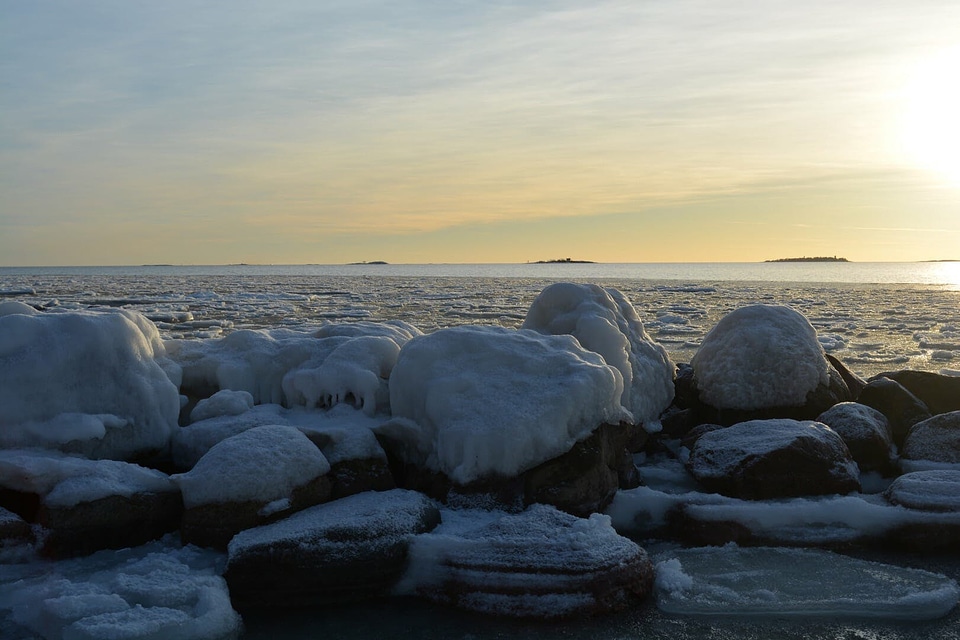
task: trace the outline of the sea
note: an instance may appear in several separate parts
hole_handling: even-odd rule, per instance
[[[889,370],[910,368],[956,374],[960,364],[960,262],[887,263],[787,262],[782,263],[550,264],[270,265],[84,267],[0,267],[0,302],[13,299],[43,309],[86,309],[125,308],[142,312],[156,323],[165,339],[214,339],[240,329],[282,328],[300,330],[331,322],[404,320],[426,332],[466,323],[520,327],[532,301],[545,286],[558,281],[589,282],[618,289],[632,302],[651,337],[664,345],[675,362],[688,362],[708,331],[728,312],[747,304],[787,304],[802,312],[817,329],[823,347],[865,378]],[[281,614],[244,613],[245,639],[408,638],[480,640],[489,638],[570,639],[685,639],[960,640],[960,611],[933,622],[774,617],[755,618],[674,616],[660,612],[652,601],[626,612],[601,618],[536,624],[490,619],[412,601],[395,600]],[[843,550],[859,557],[931,570],[960,580],[960,559],[955,555],[894,554],[867,550]],[[653,552],[661,542],[638,541]]]

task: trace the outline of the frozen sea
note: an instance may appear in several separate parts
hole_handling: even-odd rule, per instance
[[[803,313],[817,328],[823,347],[863,376],[901,368],[954,372],[960,369],[960,263],[681,263],[671,264],[359,265],[274,265],[0,268],[0,300],[16,300],[44,309],[129,308],[154,320],[165,338],[217,338],[240,328],[308,328],[327,322],[405,320],[425,331],[470,323],[519,327],[533,299],[548,284],[559,281],[592,282],[619,289],[633,303],[651,336],[665,346],[675,362],[689,362],[705,334],[729,311],[756,302],[789,304]],[[465,614],[416,601],[398,600],[278,615],[245,614],[245,638],[498,638],[683,639],[706,638],[890,640],[960,639],[960,609],[936,621],[924,622],[816,618],[679,616],[663,613],[650,601],[638,609],[603,618],[544,624],[518,623]],[[901,566],[930,570],[960,581],[960,558],[953,555],[926,556],[858,551],[857,556]],[[31,637],[0,619],[0,638]],[[654,554],[662,543],[640,541]]]
[[[619,289],[633,303],[651,336],[665,347],[675,362],[688,362],[706,334],[720,318],[737,307],[757,302],[788,304],[802,312],[817,329],[824,348],[863,376],[904,368],[936,371],[960,369],[960,262],[892,263],[802,263],[549,264],[443,265],[270,265],[0,268],[0,298],[19,300],[38,307],[88,308],[123,307],[142,312],[158,325],[164,337],[216,338],[236,329],[272,327],[305,328],[325,322],[405,320],[425,331],[465,324],[493,324],[518,328],[535,296],[547,285],[557,281],[594,282]]]

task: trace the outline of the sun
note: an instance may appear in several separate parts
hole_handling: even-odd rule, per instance
[[[943,51],[919,64],[906,87],[906,106],[903,125],[903,141],[905,149],[915,163],[927,169],[940,173],[954,185],[960,188],[960,45]]]

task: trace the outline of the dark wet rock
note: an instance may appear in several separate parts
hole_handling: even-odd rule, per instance
[[[733,497],[755,500],[813,495],[842,494],[860,490],[859,473],[846,445],[837,433],[818,422],[782,419],[749,421],[703,434],[693,445],[688,463],[692,475],[709,491]]]
[[[669,411],[661,418],[662,430],[662,436],[670,438],[681,438],[686,435],[689,431],[698,425],[698,418],[696,410],[687,408],[689,409],[680,409],[673,411]]]
[[[692,365],[685,363],[679,363],[677,367],[676,377],[674,381],[675,391],[674,404],[678,407],[682,409],[699,406],[699,395],[694,380],[694,371]]]
[[[826,353],[825,356],[827,360],[835,370],[839,373],[846,385],[850,393],[850,399],[855,402],[866,385],[867,381],[853,372],[841,361],[833,355]]]
[[[960,464],[960,410],[948,413],[937,415],[916,424],[911,428],[904,442],[902,457],[911,460],[921,460],[951,464]]]
[[[440,522],[439,511],[431,500],[419,493],[397,489],[385,492],[366,492],[307,509],[275,523],[247,530],[237,535],[230,543],[225,577],[228,583],[233,601],[237,607],[266,607],[277,608],[321,606],[382,596],[390,590],[406,568],[409,544],[415,535],[433,530]]]
[[[896,381],[924,403],[932,414],[946,413],[960,410],[960,376],[948,376],[930,372],[910,370],[900,370],[902,371],[882,373],[880,376]]]
[[[491,521],[470,526],[444,525],[435,533],[418,537],[411,548],[411,569],[401,586],[401,592],[415,594],[435,602],[485,614],[522,618],[550,619],[609,613],[633,606],[649,596],[653,585],[654,570],[645,551],[635,543],[617,534],[606,516],[595,514],[588,519],[578,518],[548,506],[536,504],[519,514],[503,515]]]
[[[138,546],[177,529],[183,508],[179,489],[164,473],[123,462],[108,460],[91,460],[50,452],[7,450],[0,452],[0,506],[43,528],[40,551],[45,555],[57,558],[88,554],[98,550]]]
[[[877,471],[885,475],[894,472],[894,448],[891,430],[887,418],[877,410],[862,404],[850,402],[836,404],[818,417],[817,421],[824,423],[840,435],[846,444],[852,456],[862,471]]]
[[[681,441],[682,446],[691,449],[696,441],[705,434],[716,430],[726,428],[722,425],[711,423],[707,423],[696,426],[688,432]]]
[[[343,427],[320,430],[304,430],[305,434],[321,451],[330,464],[331,500],[369,491],[386,491],[397,487],[384,451],[371,431],[361,428]]]
[[[621,476],[626,484],[630,484],[631,476],[626,465],[632,463],[625,445],[634,427],[626,424],[615,425],[603,424],[561,456],[551,459],[513,477],[489,477],[463,485],[454,482],[442,474],[405,461],[402,452],[407,442],[401,437],[393,437],[389,431],[378,431],[377,436],[387,453],[391,468],[399,486],[423,492],[440,501],[447,502],[449,496],[455,494],[459,497],[474,496],[478,501],[496,504],[509,509],[517,509],[533,503],[549,504],[575,515],[583,516],[605,509],[621,485]]]
[[[931,414],[927,406],[918,398],[908,390],[897,382],[888,378],[878,377],[871,380],[861,392],[858,399],[859,403],[873,408],[884,414],[889,422],[894,442],[898,447],[902,446],[907,433],[913,425],[929,418]]]
[[[32,529],[29,523],[15,513],[4,508],[0,507],[0,549],[10,545],[28,542],[32,542],[34,538]]]

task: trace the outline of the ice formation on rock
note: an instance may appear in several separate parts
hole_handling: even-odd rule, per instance
[[[828,365],[815,329],[804,316],[790,307],[777,305],[752,305],[735,310],[723,318],[705,337],[699,349],[691,361],[695,380],[702,401],[716,408],[750,410],[771,407],[802,406],[810,393],[819,386],[829,384]]]
[[[567,334],[575,336],[584,348],[599,353],[609,365],[617,368],[623,378],[624,386],[621,402],[637,422],[655,421],[673,400],[675,367],[663,347],[651,339],[632,304],[618,290],[591,284],[558,283],[546,287],[532,303],[522,328],[555,335]]]

